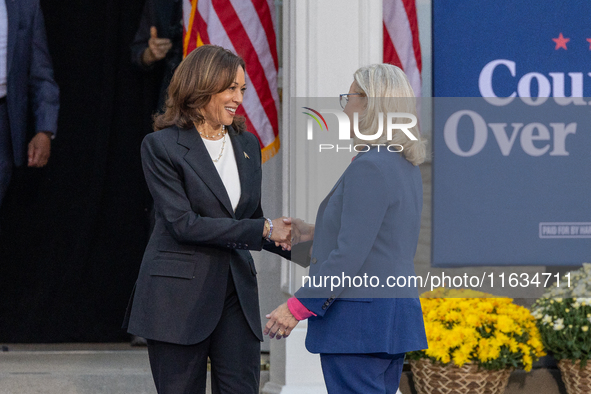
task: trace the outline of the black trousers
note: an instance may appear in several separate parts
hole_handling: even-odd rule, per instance
[[[0,101],[0,206],[2,205],[2,201],[9,185],[13,169],[13,152],[11,132],[10,130],[9,123],[7,106],[5,98],[1,98]]]
[[[200,343],[193,345],[181,345],[157,341],[148,339],[148,349],[151,368],[158,394],[192,394],[205,393],[206,389],[207,363],[208,357],[211,362],[212,394],[255,394],[259,393],[260,369],[260,341],[254,334],[245,317],[239,302],[232,277],[230,272],[223,313],[219,322],[210,336]]]

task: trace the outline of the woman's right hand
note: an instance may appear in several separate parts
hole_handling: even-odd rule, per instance
[[[283,221],[289,220],[292,225],[292,244],[297,244],[303,242],[312,241],[314,237],[314,233],[315,227],[313,224],[309,224],[298,218],[288,218]]]
[[[296,218],[287,217],[282,219],[284,223],[292,226],[291,229],[291,239],[289,244],[280,242],[276,242],[276,246],[280,246],[284,249],[291,250],[291,247],[299,243],[313,240],[315,227],[313,224],[309,224],[300,219]]]
[[[273,230],[271,234],[271,241],[275,242],[276,244],[280,244],[285,245],[291,247],[291,222],[287,222],[283,219],[287,219],[285,217],[282,217],[272,220],[273,226]]]

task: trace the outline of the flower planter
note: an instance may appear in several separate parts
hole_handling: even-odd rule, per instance
[[[568,394],[587,394],[591,393],[591,361],[588,361],[585,367],[581,369],[580,366],[580,361],[573,363],[567,359],[563,359],[558,362],[558,366],[562,375],[562,379],[565,384]]]
[[[524,307],[514,304],[512,299],[464,289],[451,289],[439,288],[421,295],[421,303],[428,345],[428,349],[408,352],[406,356],[414,366],[413,373],[420,394],[484,393],[488,394],[503,393],[511,370],[516,368],[530,371],[535,361],[540,357],[545,355],[536,322],[529,310]]]
[[[583,263],[580,269],[566,273],[557,283],[547,289],[541,297],[532,305],[532,312],[536,319],[544,346],[558,362],[563,381],[569,394],[591,394],[591,264]],[[581,362],[586,362],[585,368],[580,368]],[[574,363],[570,360],[578,360]]]
[[[503,394],[508,383],[509,377],[513,369],[505,369],[497,371],[491,371],[480,368],[475,363],[466,363],[461,368],[451,364],[444,366],[433,363],[427,359],[410,361],[414,384],[418,394]]]

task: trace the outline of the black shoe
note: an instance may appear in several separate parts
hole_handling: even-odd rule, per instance
[[[132,346],[147,346],[147,342],[146,339],[138,336],[133,335],[130,344]]]

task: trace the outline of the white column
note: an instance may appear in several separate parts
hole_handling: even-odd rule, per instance
[[[432,148],[433,131],[432,128],[432,95],[432,85],[433,81],[432,74],[432,17],[431,13],[432,7],[432,0],[416,0],[417,13],[422,59],[422,94],[421,109],[422,113],[421,122],[421,132],[427,139],[429,152]],[[431,162],[432,158],[428,153],[426,162]]]
[[[304,164],[315,155],[307,156],[305,151],[294,155],[289,136],[291,121],[291,97],[336,97],[340,94],[348,92],[355,70],[362,66],[382,62],[382,0],[284,0],[283,31],[283,100],[282,147],[284,212],[290,212],[290,194],[300,186],[302,190],[310,190],[310,185],[295,185],[290,182],[290,165]],[[319,357],[306,351],[304,344],[308,322],[302,320],[287,340],[272,340],[270,348],[271,358],[270,380],[262,391],[267,394],[314,394],[326,393]],[[292,263],[282,264],[281,285],[286,300],[297,288],[296,279],[306,272]],[[319,205],[320,201],[309,201],[310,209]],[[308,212],[312,220],[315,213]],[[347,163],[343,162],[342,169]]]

